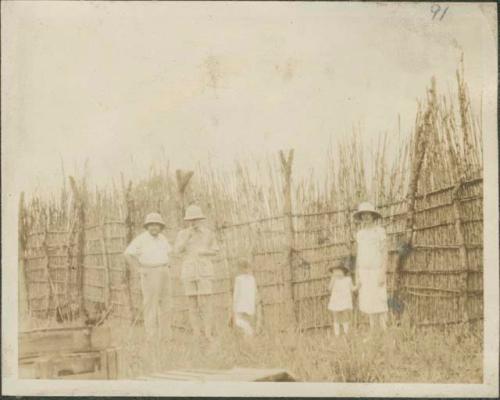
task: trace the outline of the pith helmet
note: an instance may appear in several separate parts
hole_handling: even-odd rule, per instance
[[[143,226],[146,227],[150,224],[158,224],[162,226],[163,227],[165,227],[165,223],[159,213],[149,213],[146,217]]]
[[[195,205],[191,205],[186,209],[184,221],[185,219],[186,221],[193,220],[199,220],[204,219],[206,218],[203,213],[200,207]]]
[[[373,216],[377,218],[381,218],[383,216],[375,209],[374,205],[369,202],[363,202],[359,204],[358,209],[353,215],[354,219],[358,219],[361,214],[365,213],[369,213],[373,215]]]

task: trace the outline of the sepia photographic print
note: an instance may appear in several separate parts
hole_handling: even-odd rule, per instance
[[[497,123],[497,3],[403,2],[214,2],[2,1],[1,5],[2,153],[2,393],[13,395],[219,396],[498,397],[499,362],[498,164]]]

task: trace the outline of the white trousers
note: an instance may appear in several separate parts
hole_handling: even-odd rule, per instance
[[[170,278],[169,267],[163,267],[147,268],[145,267],[140,269],[141,285],[143,300],[143,314],[145,331],[148,339],[159,339],[163,330],[169,336],[171,332],[171,306],[171,301]],[[163,314],[167,314],[167,318],[163,318]]]
[[[254,334],[254,328],[253,328],[251,323],[249,322],[247,318],[251,318],[251,317],[244,313],[235,313],[234,316],[235,322],[235,326],[243,330],[244,334],[247,336],[253,336]]]

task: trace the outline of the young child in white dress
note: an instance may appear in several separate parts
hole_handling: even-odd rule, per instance
[[[332,274],[329,286],[331,293],[328,308],[333,314],[334,324],[333,322],[335,336],[339,336],[341,332],[341,326],[345,335],[348,335],[353,307],[352,292],[358,289],[353,284],[352,279],[349,274],[349,270],[344,263],[339,261],[333,266],[328,269]]]
[[[360,227],[356,235],[356,281],[359,286],[359,310],[369,316],[370,329],[372,333],[378,324],[382,330],[386,330],[386,323],[388,307],[387,298],[386,275],[388,259],[387,238],[385,229],[377,223],[382,216],[371,203],[360,203],[358,210],[354,215],[354,219],[359,223]]]
[[[233,304],[233,317],[234,325],[242,331],[246,337],[253,336],[260,323],[260,307],[256,281],[252,271],[252,264],[246,259],[242,258],[238,260],[238,273],[234,281]]]

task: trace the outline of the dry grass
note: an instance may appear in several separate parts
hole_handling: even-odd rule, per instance
[[[159,355],[160,370],[207,368],[212,369],[226,369],[236,367],[259,368],[283,368],[293,374],[299,381],[316,382],[351,382],[480,383],[482,379],[482,340],[462,327],[439,329],[417,330],[407,327],[391,327],[385,335],[372,338],[367,342],[363,342],[365,329],[353,332],[348,338],[331,336],[330,331],[272,333],[264,333],[252,339],[246,340],[230,331],[220,333],[213,343],[198,340],[188,335],[177,333],[173,342],[162,344],[155,353]],[[141,328],[137,328],[129,337],[120,353],[121,372],[127,377],[146,374],[153,369],[153,354],[145,351]]]

